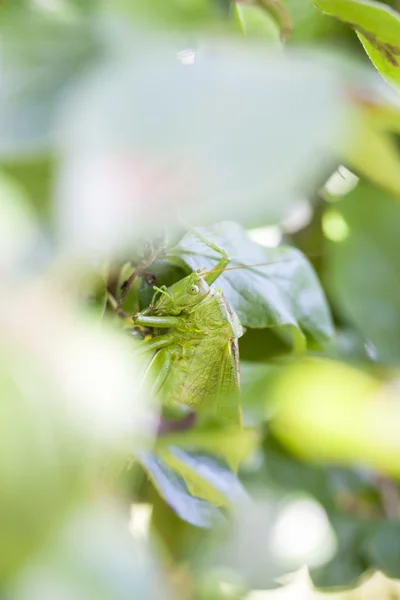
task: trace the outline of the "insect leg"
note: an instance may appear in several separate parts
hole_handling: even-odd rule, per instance
[[[185,329],[185,321],[183,318],[175,316],[149,316],[139,313],[133,317],[133,321],[136,325],[140,325],[148,327],[159,328],[177,328],[179,327]]]
[[[161,335],[147,341],[142,341],[137,351],[145,353],[147,352],[151,352],[170,345],[175,342],[175,337],[171,334],[164,334],[166,335]]]
[[[195,229],[190,229],[191,233],[207,246],[222,256],[217,264],[213,267],[213,271],[221,271],[219,272],[213,272],[208,274],[204,276],[204,280],[210,285],[216,280],[222,271],[226,268],[230,261],[230,258],[225,250],[206,238]]]
[[[158,393],[164,384],[170,371],[172,364],[172,360],[171,355],[168,349],[164,349],[159,352],[156,356],[160,362],[160,368],[154,383],[154,392]]]
[[[154,370],[156,374],[152,384],[152,389],[153,393],[157,393],[160,391],[164,384],[170,371],[172,364],[172,359],[170,351],[166,348],[157,352],[149,364],[145,372],[144,377],[144,381],[149,375],[150,371]]]

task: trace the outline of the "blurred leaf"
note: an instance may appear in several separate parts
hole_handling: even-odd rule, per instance
[[[33,211],[23,187],[10,177],[0,170],[0,211],[1,215],[0,226],[0,269],[10,276],[13,271],[17,272],[25,269],[30,262],[35,263],[32,259],[38,252],[41,242],[38,225]]]
[[[358,600],[370,598],[375,600],[399,600],[400,596],[400,582],[389,578],[381,572],[370,573],[369,576],[362,578],[358,586],[352,588],[324,591],[320,591],[315,588],[306,567],[297,572],[282,578],[280,582],[285,585],[277,590],[253,591],[246,596],[245,600],[296,600],[300,599],[309,600]]]
[[[274,486],[279,487],[286,492],[297,493],[300,491],[311,495],[324,505],[328,510],[334,508],[334,500],[331,487],[329,484],[329,473],[324,469],[317,465],[311,465],[306,462],[301,461],[297,458],[284,452],[284,450],[271,435],[267,435],[265,442],[265,462],[264,475]]]
[[[308,460],[344,464],[363,464],[396,477],[400,476],[399,456],[400,444],[397,428],[397,423],[400,416],[400,408],[393,382],[393,388],[362,372],[339,363],[322,359],[310,360],[299,363],[284,370],[272,389],[268,390],[269,399],[276,403],[276,408],[270,423],[275,435],[289,448],[298,455]]]
[[[246,265],[251,267],[221,273],[214,286],[221,288],[244,326],[259,328],[268,327],[278,327],[291,328],[297,338],[293,345],[300,347],[305,343],[305,336],[320,343],[324,342],[333,334],[333,330],[330,313],[315,273],[307,260],[298,250],[289,247],[265,248],[250,240],[241,226],[232,222],[223,222],[207,229],[203,228],[199,229],[203,236],[211,240],[225,250],[231,258],[230,266]],[[205,267],[212,268],[217,262],[219,256],[191,234],[187,234],[172,252],[193,270]],[[260,263],[271,263],[264,266],[250,266]]]
[[[371,181],[375,184],[399,196],[400,196],[400,155],[398,147],[394,138],[389,132],[376,127],[376,119],[371,118],[366,111],[360,112],[357,117],[357,121],[359,126],[358,134],[354,139],[354,144],[348,146],[343,153],[343,157],[347,165],[358,174],[363,176]],[[399,112],[396,117],[399,119]]]
[[[85,24],[54,19],[44,19],[24,11],[14,13],[14,17],[2,20],[0,25],[2,62],[2,76],[0,88],[0,158],[5,159],[29,156],[33,154],[46,152],[52,147],[56,113],[58,106],[71,86],[96,52],[96,47],[92,31]]]
[[[191,450],[199,450],[215,454],[223,459],[232,466],[236,465],[253,451],[259,439],[258,433],[254,429],[229,426],[222,426],[217,422],[208,421],[190,430],[177,433],[169,433],[159,437],[156,443],[156,449],[165,449],[169,446],[174,446]]]
[[[391,577],[400,577],[400,524],[395,521],[387,521],[375,526],[370,536],[364,542],[363,546],[369,561],[384,572]]]
[[[369,57],[383,77],[389,82],[396,86],[400,85],[400,17],[396,10],[379,2],[371,0],[313,0],[314,4],[324,12],[338,18],[354,28]]]
[[[357,581],[363,573],[365,569],[364,546],[366,529],[368,529],[368,522],[354,516],[349,516],[345,514],[336,514],[334,513],[330,515],[330,520],[333,527],[337,541],[337,550],[335,555],[331,561],[312,571],[312,578],[315,583],[324,587],[344,587],[349,588],[355,585]],[[342,600],[347,600],[345,596]]]
[[[160,454],[164,462],[168,464],[173,470],[181,475],[185,481],[191,494],[201,498],[218,506],[232,506],[240,502],[248,501],[248,497],[236,475],[232,471],[225,462],[208,454],[192,451],[188,451],[175,447],[169,447],[168,450],[160,449]]]
[[[233,18],[245,35],[263,40],[280,45],[280,33],[278,25],[273,17],[264,9],[260,6],[243,2],[234,2],[232,9],[232,14]]]
[[[312,56],[274,56],[261,45],[245,45],[226,41],[215,47],[207,43],[194,54],[194,64],[184,67],[176,57],[177,50],[187,47],[187,41],[178,37],[168,44],[150,36],[146,39],[138,38],[134,47],[121,58],[107,62],[84,81],[64,112],[62,141],[65,152],[58,190],[58,218],[60,235],[69,245],[90,251],[105,253],[132,244],[135,234],[169,228],[176,230],[178,212],[186,221],[209,222],[230,215],[254,226],[260,218],[265,222],[275,222],[284,216],[306,186],[319,179],[321,171],[332,158],[341,127],[344,109],[342,81],[337,65],[327,67]],[[341,141],[352,134],[347,122]],[[94,224],[92,216],[95,210],[97,219]]]
[[[12,293],[5,285],[4,276],[0,307],[0,394],[2,399],[0,425],[0,528],[2,532],[2,543],[0,547],[0,581],[8,579],[51,534],[73,504],[103,488],[100,480],[115,472],[132,452],[132,448],[151,438],[153,421],[145,389],[139,390],[139,364],[132,351],[132,346],[105,324],[101,327],[83,311],[78,314],[67,293],[49,282],[24,280],[22,285],[13,280]]]
[[[52,214],[52,191],[55,167],[54,162],[50,157],[35,156],[30,159],[14,161],[6,161],[1,164],[1,170],[18,183],[24,190],[30,203],[40,217],[44,219],[48,224],[51,220]]]
[[[330,38],[339,39],[342,44],[347,41],[343,33],[347,33],[345,27],[339,22],[333,19],[326,19],[318,10],[317,12],[310,2],[298,2],[298,0],[284,0],[284,4],[290,14],[291,18],[293,31],[288,40],[289,43],[307,42]]]
[[[130,600],[135,597],[144,600],[166,600],[172,598],[165,578],[157,561],[143,540],[133,539],[128,530],[125,515],[119,513],[117,508],[100,503],[79,507],[70,515],[57,534],[52,537],[45,550],[41,553],[24,568],[10,590],[12,600],[44,600],[44,598],[60,598],[79,600]]]
[[[183,477],[169,467],[162,458],[153,453],[145,453],[141,452],[139,459],[149,476],[155,487],[168,504],[180,518],[197,527],[210,527],[222,518],[222,514],[218,508],[206,501],[191,495]]]
[[[398,225],[400,221],[400,206],[391,196],[368,185],[360,182],[358,186],[333,207],[333,214],[338,216],[346,226],[346,232],[340,241],[330,242],[327,247],[327,282],[339,310],[374,346],[373,350],[379,360],[392,362],[400,358],[400,289],[397,273],[400,248],[400,240],[398,234]]]
[[[58,421],[58,415],[51,397],[58,392],[41,370],[20,366],[29,358],[4,345],[4,340],[0,352],[0,391],[2,399],[0,425],[0,526],[2,538],[0,550],[0,578],[2,582],[13,576],[15,572],[40,545],[59,522],[69,507],[83,491],[76,458],[67,443],[65,430]]]
[[[152,0],[152,3],[145,0],[114,0],[112,10],[118,12],[124,17],[128,16],[136,21],[140,17],[149,19],[152,24],[158,23],[168,25],[173,28],[186,28],[193,29],[202,26],[209,26],[214,22],[221,18],[222,14],[214,0],[187,0],[183,3],[182,0],[171,0],[167,3],[162,0]]]
[[[359,365],[373,363],[376,357],[374,349],[365,339],[362,333],[352,328],[348,327],[337,330],[336,334],[329,345],[326,346],[323,351],[315,353],[318,356],[323,356],[330,359],[352,363],[356,363]]]

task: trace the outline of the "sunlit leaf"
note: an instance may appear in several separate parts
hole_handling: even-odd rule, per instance
[[[400,85],[400,17],[397,11],[381,2],[370,0],[313,0],[314,4],[324,12],[338,18],[355,29],[360,40],[374,65],[385,79],[396,86]]]
[[[261,6],[252,4],[247,4],[244,2],[235,2],[232,8],[232,15],[235,20],[245,35],[252,37],[258,38],[267,42],[274,43],[279,45],[280,39],[279,27],[274,18],[265,10]]]
[[[400,416],[400,409],[396,392],[371,376],[343,364],[324,360],[308,360],[284,370],[273,388],[269,390],[269,399],[276,401],[276,407],[271,424],[278,438],[297,454],[310,460],[322,460],[335,463],[348,464],[360,463],[400,477],[399,460],[400,444],[397,432],[397,421]]]
[[[354,139],[354,143],[346,148],[343,154],[343,158],[350,169],[354,170],[358,175],[363,176],[375,184],[395,194],[400,197],[400,153],[392,132],[399,128],[400,113],[392,109],[392,120],[385,123],[391,128],[385,131],[374,113],[379,112],[379,106],[375,111],[371,110],[371,115],[366,111],[360,111],[356,119],[359,127],[358,134]]]

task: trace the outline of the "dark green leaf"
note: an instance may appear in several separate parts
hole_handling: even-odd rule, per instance
[[[398,263],[400,252],[400,240],[398,229],[400,218],[400,206],[393,197],[366,184],[360,182],[357,187],[331,209],[326,218],[326,228],[328,236],[333,234],[328,225],[333,216],[342,228],[343,235],[335,242],[328,243],[328,256],[327,271],[328,283],[340,313],[353,324],[375,347],[372,351],[378,359],[390,361],[398,360],[400,356],[400,281],[398,273]]]
[[[297,249],[288,247],[266,248],[252,242],[241,225],[231,222],[223,222],[209,228],[198,229],[202,235],[219,245],[229,254],[231,261],[229,266],[250,265],[249,268],[227,271],[221,274],[214,285],[221,288],[244,326],[257,328],[272,327],[291,329],[297,339],[294,345],[303,345],[305,336],[320,343],[325,342],[333,333],[331,317],[324,295],[317,278],[309,262]],[[205,267],[212,268],[216,264],[219,257],[215,251],[211,250],[191,234],[187,234],[174,250],[174,254],[193,270]],[[269,263],[264,266],[250,266],[258,263]]]
[[[371,534],[367,539],[365,543],[365,551],[369,561],[377,568],[383,570],[389,577],[400,577],[400,523],[390,521],[388,522],[383,522],[376,526]]]

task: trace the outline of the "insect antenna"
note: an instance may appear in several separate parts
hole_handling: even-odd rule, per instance
[[[170,300],[172,300],[171,296],[168,292],[166,286],[158,287],[154,285],[153,288],[156,292],[153,297],[152,302],[153,305],[157,294],[158,293],[166,295]]]
[[[201,273],[201,276],[215,273],[219,273],[227,271],[243,269],[247,269],[249,268],[266,266],[276,264],[282,262],[288,262],[292,261],[295,257],[284,257],[271,261],[267,261],[260,263],[251,264],[245,265],[239,265],[231,267],[227,267],[223,269],[214,269]],[[317,258],[321,256],[320,254],[308,254],[307,257],[313,258]]]

